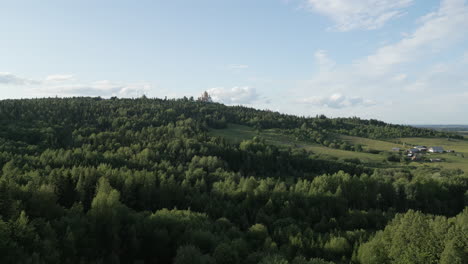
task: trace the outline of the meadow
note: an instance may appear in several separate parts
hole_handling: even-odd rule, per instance
[[[440,158],[444,160],[444,162],[438,163],[424,163],[425,166],[441,166],[445,168],[454,169],[461,169],[468,172],[468,139],[462,140],[450,139],[450,140],[442,138],[401,138],[396,141],[401,142],[410,145],[421,145],[429,147],[434,146],[438,146],[442,147],[446,150],[452,150],[456,152],[452,153],[445,153],[437,154],[427,153],[428,157],[435,158]]]
[[[282,147],[304,149],[311,152],[319,157],[334,158],[342,160],[351,159],[359,159],[361,162],[373,167],[381,167],[384,165],[387,167],[395,167],[384,162],[386,156],[379,154],[374,154],[363,152],[348,151],[326,147],[318,144],[297,140],[292,136],[282,134],[278,129],[269,129],[258,131],[250,127],[241,125],[229,124],[227,129],[214,129],[210,131],[211,135],[225,138],[229,143],[239,143],[244,140],[249,140],[256,136],[260,137],[266,141],[266,143],[276,145]],[[364,148],[381,150],[385,146],[395,146],[392,143],[374,140],[369,140],[364,138],[348,137],[350,139],[356,140],[356,143],[374,143],[369,145],[363,144]],[[380,144],[377,148],[376,146]]]

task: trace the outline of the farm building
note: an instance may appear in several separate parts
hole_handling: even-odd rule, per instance
[[[420,150],[415,148],[411,148],[413,149],[409,149],[408,152],[410,154],[415,154],[420,152]]]
[[[418,149],[419,151],[424,152],[428,150],[426,146],[415,146],[414,149]]]
[[[430,147],[428,150],[429,152],[434,153],[443,153],[444,151],[445,150],[441,147]]]

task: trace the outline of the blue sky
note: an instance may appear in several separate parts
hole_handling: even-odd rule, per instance
[[[356,116],[406,124],[468,124],[468,0],[186,0],[161,1],[157,0],[82,0],[78,1],[48,0],[40,1],[12,0],[2,2],[0,9],[0,99],[57,96],[103,96],[135,97],[145,94],[149,97],[168,97],[197,96],[207,90],[216,101],[232,105],[242,105],[300,115]]]

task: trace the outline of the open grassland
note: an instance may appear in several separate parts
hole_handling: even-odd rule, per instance
[[[340,138],[345,141],[351,144],[359,144],[363,146],[363,149],[368,150],[390,151],[394,148],[404,148],[404,145],[402,144],[385,141],[371,139],[358,137],[341,135]]]
[[[456,153],[450,153],[434,154],[428,153],[427,156],[431,158],[440,158],[444,160],[444,162],[438,163],[424,164],[431,166],[441,166],[445,168],[454,169],[458,168],[468,172],[468,140],[459,140],[451,139],[449,140],[441,138],[402,138],[397,140],[405,143],[408,145],[423,145],[428,147],[435,146],[440,146],[447,150],[454,150]]]
[[[412,164],[412,165],[425,166],[432,166],[430,167],[440,166],[444,168],[451,169],[461,169],[466,172],[468,172],[468,154],[464,154],[465,157],[461,156],[457,156],[457,154],[448,153],[444,153],[442,154],[427,154],[429,159],[430,158],[439,158],[444,160],[443,162],[439,163],[417,163],[413,164],[414,162]],[[460,154],[459,152],[458,155]]]
[[[303,148],[309,151],[311,151],[319,156],[328,156],[335,157],[341,159],[353,159],[357,158],[364,163],[369,163],[373,164],[382,162],[386,158],[382,155],[378,154],[374,154],[362,152],[356,152],[330,148],[324,146],[318,145],[309,144],[307,145],[302,145]]]
[[[430,167],[439,166],[449,169],[461,169],[468,172],[468,140],[458,140],[452,139],[448,140],[445,138],[401,138],[389,141],[384,141],[355,137],[345,136],[341,136],[342,139],[352,144],[362,144],[364,149],[373,149],[383,151],[389,151],[393,148],[396,147],[404,149],[408,149],[417,145],[423,145],[428,147],[435,146],[440,146],[447,150],[454,150],[456,153],[445,153],[437,154],[427,153],[426,158],[439,158],[444,161],[439,163],[417,162],[411,162],[411,165],[418,166],[432,166]]]
[[[259,134],[253,129],[249,127],[240,125],[230,124],[229,123],[228,128],[224,129],[213,129],[209,131],[211,135],[225,138],[228,142],[233,143],[238,143],[244,140],[252,139],[255,136]]]
[[[217,136],[225,138],[228,142],[233,143],[239,143],[244,140],[248,140],[252,139],[256,136],[258,136],[265,140],[267,144],[279,145],[289,147],[293,147],[296,143],[293,138],[282,134],[278,131],[274,129],[262,130],[261,132],[254,129],[250,127],[241,125],[229,124],[227,129],[214,129],[210,131],[211,135]]]
[[[239,143],[244,140],[249,140],[256,136],[262,137],[267,143],[283,147],[298,148],[304,149],[313,153],[318,156],[329,157],[340,159],[359,159],[361,162],[373,167],[396,167],[405,166],[405,164],[384,162],[386,155],[341,150],[327,147],[317,144],[309,142],[299,141],[292,136],[282,134],[279,130],[273,129],[258,131],[250,127],[239,125],[229,124],[227,129],[214,129],[210,131],[210,135],[222,137],[232,143]],[[449,140],[441,138],[401,138],[390,141],[377,140],[358,137],[346,136],[343,135],[339,137],[350,144],[358,144],[362,145],[364,150],[377,150],[391,153],[391,149],[397,147],[403,149],[408,149],[415,145],[436,146],[440,146],[447,150],[454,150],[456,153],[431,154],[427,154],[427,158],[440,158],[445,161],[438,163],[427,163],[411,162],[410,165],[415,166],[438,166],[450,169],[461,169],[468,172],[468,140]]]
[[[373,149],[383,151],[391,151],[392,148],[396,147],[404,149],[408,149],[417,145],[423,145],[428,147],[435,146],[440,146],[447,150],[454,150],[456,153],[445,153],[437,154],[427,153],[426,158],[439,158],[444,161],[439,163],[417,162],[411,162],[411,165],[418,166],[432,166],[430,167],[439,166],[449,169],[461,169],[468,172],[468,140],[458,140],[452,139],[448,140],[445,138],[403,138],[387,141],[376,140],[364,138],[347,136],[341,136],[342,139],[352,144],[362,144],[364,149]]]
[[[462,134],[460,135],[464,136],[465,139],[468,139],[468,131],[461,131],[457,133]]]
[[[437,146],[443,147],[446,150],[453,150],[457,152],[466,153],[468,153],[468,140],[461,140],[451,139],[449,140],[445,138],[421,138],[415,137],[417,138],[402,138],[398,139],[399,142],[406,143],[406,145],[423,145],[428,147]]]

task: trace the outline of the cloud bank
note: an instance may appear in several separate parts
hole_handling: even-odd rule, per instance
[[[21,77],[18,76],[11,73],[5,72],[0,72],[0,84],[17,85],[31,85],[38,84],[41,82]]]
[[[411,62],[428,54],[431,55],[436,53],[465,37],[468,32],[468,7],[465,0],[442,0],[439,9],[435,12],[430,13],[420,19],[420,25],[415,31],[394,44],[387,45],[380,48],[375,52],[357,63],[357,66],[367,69],[373,68],[375,73],[384,73],[403,63]]]
[[[339,93],[346,94],[352,89],[354,93],[378,96],[391,92],[404,91],[404,87],[411,84],[416,85],[423,82],[435,88],[435,83],[431,84],[435,76],[439,79],[460,72],[460,62],[440,63],[430,67],[420,64],[421,59],[436,57],[444,49],[448,49],[452,45],[468,38],[468,7],[465,0],[443,0],[438,10],[427,15],[420,19],[418,27],[411,33],[394,43],[382,46],[370,54],[346,65],[336,65],[324,50],[318,50],[315,54],[315,60],[319,70],[307,83],[308,87],[312,88],[315,92],[319,89],[329,94]],[[460,78],[446,78],[449,84]],[[459,76],[462,80],[468,78]],[[459,61],[465,61],[464,57]]]
[[[468,105],[463,101],[467,97],[463,94],[468,88],[468,75],[466,71],[468,64],[468,50],[459,50],[468,40],[468,1],[464,0],[441,0],[438,8],[416,20],[415,28],[395,42],[382,45],[367,55],[361,57],[348,64],[336,64],[332,58],[333,54],[329,54],[326,50],[317,50],[314,55],[316,65],[318,69],[310,79],[300,83],[300,87],[295,92],[295,102],[301,102],[308,106],[304,111],[322,111],[324,106],[336,116],[347,116],[351,115],[366,116],[370,111],[358,106],[366,106],[371,107],[373,116],[379,118],[387,118],[391,116],[400,122],[407,120],[414,120],[409,122],[431,122],[436,118],[443,120],[457,115],[453,113],[466,113]],[[355,95],[357,102],[349,100]],[[430,115],[420,114],[427,111]]]
[[[88,84],[78,84],[60,85],[44,87],[35,89],[35,91],[42,95],[47,96],[96,96],[109,97],[113,96],[124,97],[138,97],[150,91],[151,85],[147,83],[139,83],[133,84],[119,83],[113,82],[106,80],[102,80],[104,81],[99,81]]]
[[[246,86],[244,87],[222,88],[223,87],[212,88],[207,91],[209,93],[213,100],[227,104],[250,104],[260,99],[260,97],[255,88]]]
[[[312,105],[337,109],[360,106],[365,107],[374,105],[376,104],[372,100],[368,100],[361,97],[348,97],[344,95],[337,93],[338,94],[333,94],[329,96],[316,96],[303,99],[299,100],[300,104],[301,103]]]
[[[88,83],[76,80],[72,74],[58,74],[46,76],[43,80],[34,80],[26,78],[7,72],[0,72],[0,85],[5,86],[10,86],[12,85],[25,87],[31,96],[94,96],[109,97],[113,96],[126,97],[138,97],[149,92],[151,89],[151,84],[145,82],[141,83],[122,83],[105,80]]]
[[[59,82],[70,81],[74,80],[74,76],[70,74],[57,74],[55,75],[50,75],[45,78],[45,82]]]

